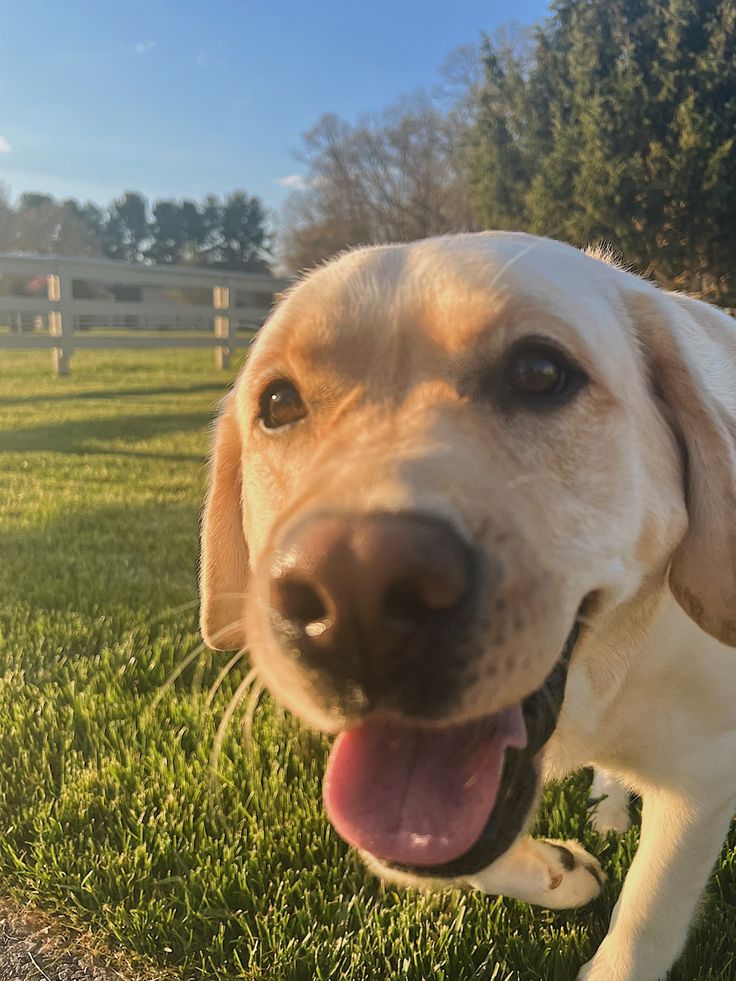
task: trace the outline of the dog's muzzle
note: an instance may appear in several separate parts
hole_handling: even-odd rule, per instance
[[[362,515],[312,514],[285,531],[272,554],[268,579],[272,627],[282,652],[312,681],[316,696],[326,705],[331,701],[351,724],[335,741],[325,778],[324,797],[328,815],[338,832],[351,844],[390,865],[420,875],[451,877],[475,873],[503,853],[517,836],[533,804],[539,780],[538,754],[554,729],[563,700],[567,668],[577,634],[575,625],[552,672],[537,692],[493,715],[459,725],[447,725],[481,648],[471,640],[480,593],[492,596],[500,581],[450,524],[434,516],[415,513]],[[356,690],[361,696],[359,710],[351,711],[349,699]]]
[[[553,732],[562,706],[569,663],[579,631],[576,623],[554,668],[542,686],[516,706],[469,724],[441,729],[401,724],[370,724],[338,736],[329,761],[324,786],[325,805],[332,824],[349,843],[381,860],[384,865],[420,876],[451,878],[475,874],[504,853],[519,835],[533,805],[539,782],[539,753]]]

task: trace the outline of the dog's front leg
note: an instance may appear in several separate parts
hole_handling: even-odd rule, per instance
[[[697,904],[727,832],[732,813],[732,802],[716,807],[710,807],[672,792],[659,791],[644,797],[640,844],[615,908],[608,934],[594,957],[581,971],[578,981],[659,981],[664,978],[682,951]],[[709,795],[704,791],[701,800],[706,801]]]
[[[604,877],[598,862],[575,841],[551,841],[533,838],[527,835],[520,837],[499,859],[467,880],[471,886],[489,894],[500,895],[555,909],[572,908],[585,905],[599,894]]]

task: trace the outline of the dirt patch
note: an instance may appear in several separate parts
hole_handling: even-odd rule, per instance
[[[166,975],[157,973],[144,973],[127,965],[113,964],[113,960],[94,950],[85,938],[66,931],[49,918],[33,912],[14,910],[0,903],[0,981],[156,981],[163,980]]]

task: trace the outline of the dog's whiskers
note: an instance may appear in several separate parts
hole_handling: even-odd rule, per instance
[[[489,284],[489,288],[495,286],[501,278],[514,264],[544,243],[543,239],[535,239],[522,249],[515,255],[508,260],[497,272],[492,278]]]
[[[232,656],[220,671],[208,691],[206,699],[206,707],[210,708],[220,688],[230,672],[247,653],[246,649],[241,649]]]
[[[194,647],[171,672],[159,688],[154,697],[149,707],[149,711],[155,710],[167,693],[190,664],[208,648],[206,644],[203,642]]]
[[[185,612],[198,606],[198,600],[194,600],[172,607],[164,611],[149,621],[148,620],[149,625],[155,625]]]
[[[210,756],[210,765],[211,777],[216,785],[219,775],[219,764],[223,743],[233,716],[248,694],[258,675],[257,670],[253,667],[242,680],[229,702],[225,710],[218,726]],[[259,684],[261,691],[264,687]]]
[[[193,648],[169,674],[156,693],[149,707],[149,711],[154,711],[171,688],[195,659],[210,648],[204,641]],[[237,620],[224,626],[215,633],[214,639],[224,635],[232,628],[242,626],[242,620]]]
[[[242,731],[245,745],[249,747],[252,742],[253,721],[256,709],[265,690],[265,684],[260,681],[256,677],[256,682],[249,693],[243,720]]]

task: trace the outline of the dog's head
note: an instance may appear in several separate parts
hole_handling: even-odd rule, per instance
[[[588,621],[669,580],[676,597],[704,629],[734,643],[734,555],[725,519],[734,496],[734,456],[729,420],[696,367],[716,351],[707,335],[709,307],[662,294],[635,277],[562,244],[517,234],[480,234],[357,250],[312,273],[282,301],[260,335],[218,421],[203,531],[202,626],[207,643],[223,650],[247,645],[264,680],[285,706],[324,731],[340,732],[328,769],[325,800],[334,824],[349,841],[385,862],[425,874],[462,875],[487,865],[518,834],[535,795],[538,753],[554,726],[581,607]]]

